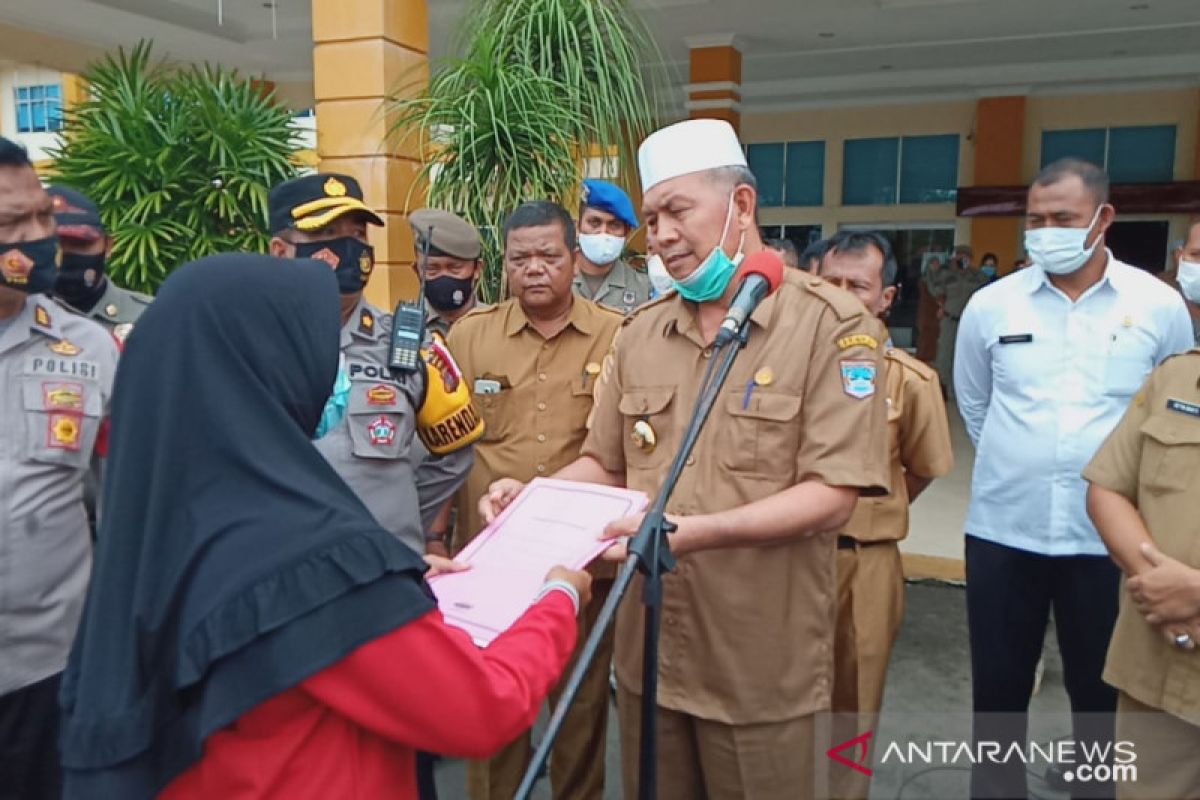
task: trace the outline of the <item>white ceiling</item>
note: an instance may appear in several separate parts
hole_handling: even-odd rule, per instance
[[[682,103],[690,43],[733,37],[744,53],[743,110],[1005,93],[1050,93],[1159,85],[1200,85],[1200,0],[632,0],[656,36]],[[281,82],[311,80],[311,0],[260,0],[2,0],[0,24],[51,35],[61,47],[23,47],[20,37],[7,37],[3,57],[74,69],[100,49],[152,37],[161,54],[185,61],[216,61]],[[433,57],[445,56],[447,43],[467,7],[467,0],[429,0]]]

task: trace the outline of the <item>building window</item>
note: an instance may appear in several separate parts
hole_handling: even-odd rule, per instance
[[[843,205],[889,205],[899,203],[947,203],[955,201],[958,177],[959,137],[956,133],[943,135],[877,138],[847,140],[844,144],[843,189]]]
[[[901,141],[899,203],[950,203],[955,201],[958,178],[959,138],[957,134],[905,137]]]
[[[747,146],[747,160],[758,184],[759,205],[763,207],[798,206],[819,206],[823,204],[824,167],[825,145],[823,141],[772,143],[751,144]]]
[[[61,86],[57,84],[19,86],[15,89],[17,128],[17,133],[33,133],[59,131],[62,126],[62,113]]]
[[[1173,125],[1043,131],[1041,165],[1045,166],[1061,158],[1070,157],[1082,159],[1105,168],[1113,183],[1150,183],[1169,182],[1173,180],[1177,130]]]
[[[899,162],[899,138],[881,138],[846,140],[844,145],[843,184],[843,205],[890,205],[896,203],[898,184]]]

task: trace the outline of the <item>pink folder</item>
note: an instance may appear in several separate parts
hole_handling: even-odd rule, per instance
[[[465,630],[480,647],[486,647],[531,605],[544,584],[546,573],[556,564],[582,570],[612,544],[597,538],[609,522],[641,511],[649,501],[644,493],[587,483],[538,478],[530,482],[515,500],[455,558],[472,566],[469,571],[438,575],[429,581],[447,623]]]

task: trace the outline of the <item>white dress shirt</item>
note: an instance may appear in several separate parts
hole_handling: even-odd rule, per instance
[[[1009,547],[1046,555],[1105,555],[1107,551],[1085,511],[1086,485],[1080,473],[1121,418],[1129,402],[1154,367],[1170,355],[1192,348],[1192,325],[1180,294],[1152,275],[1117,260],[1110,254],[1104,277],[1074,302],[1050,283],[1044,271],[1036,265],[1006,277],[976,292],[966,308],[958,331],[954,377],[957,402],[976,453],[966,533]]]

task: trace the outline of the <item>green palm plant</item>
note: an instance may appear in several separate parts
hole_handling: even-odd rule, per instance
[[[265,250],[269,237],[266,228],[266,199],[269,186],[294,174],[290,156],[298,146],[289,111],[259,86],[217,66],[174,68],[151,61],[151,45],[143,41],[130,51],[121,50],[90,67],[84,74],[89,96],[65,115],[62,144],[56,153],[52,180],[82,189],[96,202],[115,243],[108,265],[118,284],[152,293],[171,270],[185,262],[217,252]]]
[[[389,102],[393,140],[398,147],[415,145],[423,160],[423,174],[428,204],[460,213],[484,231],[486,271],[480,295],[491,302],[505,295],[499,235],[506,214],[526,199],[550,199],[565,203],[576,197],[584,159],[594,153],[615,154],[623,175],[634,175],[635,144],[652,129],[658,116],[656,101],[660,82],[657,49],[645,26],[625,0],[475,0],[456,39],[460,56],[436,67],[427,86],[404,85]]]

